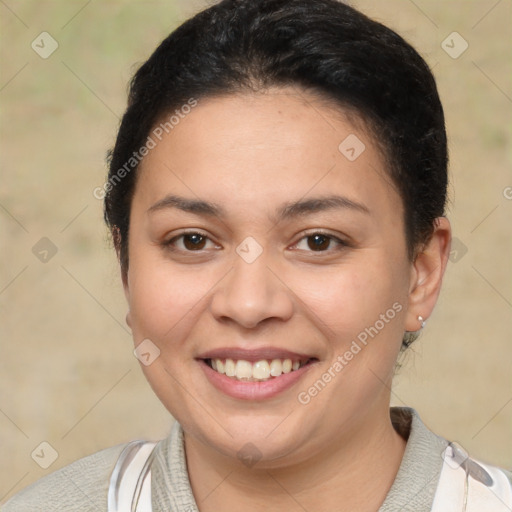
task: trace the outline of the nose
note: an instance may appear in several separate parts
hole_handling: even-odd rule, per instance
[[[234,266],[221,282],[215,292],[210,305],[211,311],[215,318],[220,321],[230,320],[246,328],[253,328],[264,321],[274,318],[285,322],[293,315],[293,294],[283,281],[278,277],[279,273],[270,267],[265,251],[255,260],[250,263],[237,255],[234,260]]]

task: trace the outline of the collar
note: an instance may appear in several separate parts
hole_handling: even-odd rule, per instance
[[[432,506],[443,463],[442,455],[448,444],[446,440],[431,432],[423,423],[415,410],[407,407],[391,407],[390,412],[391,420],[394,428],[407,442],[404,454],[399,469],[392,486],[378,512],[417,512],[430,511]]]

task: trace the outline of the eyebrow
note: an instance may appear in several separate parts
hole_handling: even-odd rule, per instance
[[[348,209],[366,214],[370,213],[369,209],[363,204],[355,201],[343,196],[335,195],[322,196],[285,203],[277,210],[277,214],[272,219],[277,222],[297,217],[333,209]],[[175,195],[168,195],[148,208],[148,213],[152,213],[170,208],[175,208],[190,213],[198,215],[215,216],[222,218],[227,216],[225,209],[220,205],[207,201],[187,198]]]

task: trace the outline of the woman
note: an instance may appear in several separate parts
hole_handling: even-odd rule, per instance
[[[443,111],[432,74],[419,54],[397,34],[336,0],[226,0],[196,15],[171,34],[136,73],[110,162],[109,177],[104,187],[105,215],[118,255],[137,357],[152,388],[176,421],[170,436],[156,444],[136,442],[102,451],[50,475],[11,499],[3,510],[78,510],[229,511],[233,510],[384,511],[503,511],[512,509],[511,475],[505,471],[471,459],[460,448],[428,431],[412,408],[389,408],[391,383],[398,355],[412,343],[432,312],[438,298],[450,248],[451,230],[446,216],[447,150]]]

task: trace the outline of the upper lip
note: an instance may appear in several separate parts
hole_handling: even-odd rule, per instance
[[[222,348],[214,349],[200,354],[196,359],[223,359],[246,360],[252,362],[256,362],[261,360],[286,359],[306,361],[315,357],[310,355],[291,351],[274,347],[263,347],[256,349],[248,349],[237,347],[224,347]]]

